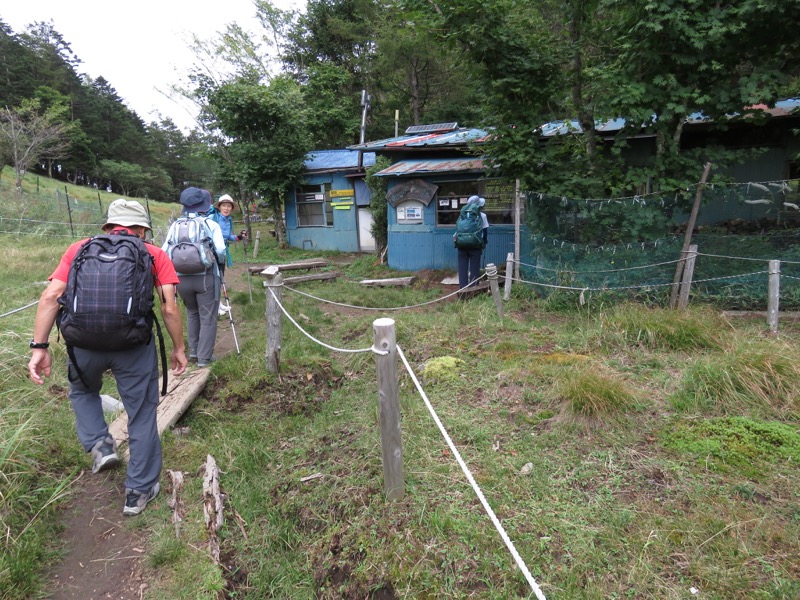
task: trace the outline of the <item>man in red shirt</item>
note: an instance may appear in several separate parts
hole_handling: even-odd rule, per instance
[[[128,416],[128,436],[130,456],[127,468],[125,515],[135,515],[141,513],[149,501],[158,494],[162,459],[161,446],[156,417],[159,397],[157,356],[154,335],[148,343],[117,351],[102,351],[73,347],[76,372],[69,363],[70,399],[75,414],[78,437],[85,450],[93,456],[93,474],[118,465],[117,444],[110,434],[104,416],[100,395],[103,373],[112,370],[120,397]],[[28,367],[31,381],[41,385],[51,372],[51,357],[48,340],[60,308],[58,300],[65,292],[72,260],[87,240],[82,240],[69,246],[50,278],[50,283],[41,296],[37,309],[31,346],[32,354]],[[168,256],[157,246],[145,244],[153,259],[153,275],[164,323],[172,342],[170,361],[175,376],[184,373],[187,363],[184,348],[181,313],[176,302],[176,287],[179,279]],[[148,214],[142,205],[135,201],[119,199],[109,205],[107,222],[102,229],[107,233],[129,233],[144,239],[147,231],[151,228]]]

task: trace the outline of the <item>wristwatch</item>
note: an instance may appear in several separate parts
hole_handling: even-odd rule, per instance
[[[35,342],[32,338],[29,345],[31,349],[45,349],[49,348],[49,342]]]

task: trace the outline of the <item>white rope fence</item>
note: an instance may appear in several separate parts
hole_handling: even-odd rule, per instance
[[[273,290],[268,286],[267,288],[269,292],[273,297],[278,306],[286,317],[294,324],[296,328],[312,341],[330,350],[345,353],[355,353],[374,352],[375,354],[384,355],[389,353],[372,347],[359,349],[345,349],[332,346],[321,341],[314,337],[302,328],[292,316],[288,312],[277,297]]]
[[[540,600],[546,600],[545,596],[531,574],[525,563],[517,551],[513,543],[486,499],[483,493],[438,416],[414,372],[399,345],[396,345],[397,352],[413,382],[452,453],[499,534],[535,595]]]
[[[493,524],[538,600],[546,600],[545,596],[536,582],[487,500],[437,414],[399,345],[395,344],[396,350],[439,430]],[[274,285],[266,284],[266,288],[281,311],[292,323],[301,332],[312,341],[332,351],[350,353],[372,352],[380,356],[387,356],[391,354],[391,350],[380,350],[374,346],[355,350],[338,348],[323,342],[306,332],[289,313],[282,303],[273,289]],[[342,304],[315,298],[309,294],[298,292],[302,295],[333,304]],[[344,305],[353,308],[367,308]],[[392,322],[386,318],[380,320]]]
[[[0,314],[0,318],[1,318],[20,312],[38,304],[39,300],[30,303],[26,305],[10,311],[2,314]]]
[[[594,292],[611,291],[633,289],[646,289],[658,287],[672,287],[675,283],[638,284],[640,285],[612,287],[585,287],[565,286],[520,279],[511,277],[506,277],[512,281],[544,287],[567,290],[585,292]],[[696,280],[692,283],[700,283],[745,277],[754,275],[767,274],[769,271],[756,271],[756,272]]]
[[[485,272],[474,281],[463,288],[439,298],[429,301],[417,304],[398,307],[368,307],[341,303],[321,298],[296,289],[285,285],[284,284],[283,288],[303,296],[322,302],[342,307],[371,311],[393,311],[417,308],[433,304],[445,300],[465,291],[472,287],[476,286],[481,280],[487,277]]]

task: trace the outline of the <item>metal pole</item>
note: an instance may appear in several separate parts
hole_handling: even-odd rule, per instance
[[[232,315],[232,308],[230,300],[228,294],[224,279],[221,279],[221,285],[224,297],[227,307],[226,311],[228,316],[232,331],[236,348],[237,354],[240,354],[240,349],[236,332],[234,321]]]
[[[74,231],[70,205],[68,192],[66,184],[64,187],[69,220],[70,228],[72,237],[74,237]]]
[[[504,297],[506,301],[510,299],[512,280],[512,272],[514,268],[514,254],[510,252],[507,255],[507,259],[505,276]]]

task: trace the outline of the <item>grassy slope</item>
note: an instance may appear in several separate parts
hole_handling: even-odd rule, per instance
[[[574,309],[574,298],[539,300],[517,287],[500,323],[489,297],[385,313],[337,309],[285,290],[286,308],[312,335],[337,347],[364,348],[372,345],[372,321],[384,315],[396,319],[398,340],[438,414],[526,564],[549,598],[691,598],[693,586],[706,598],[793,598],[800,595],[800,443],[798,439],[800,330],[783,321],[780,338],[764,335],[764,322],[725,322],[712,310],[695,307],[683,314],[636,306],[612,307],[595,298],[588,308]],[[214,598],[222,588],[240,598],[523,598],[531,593],[465,479],[407,375],[400,376],[406,495],[395,504],[383,500],[375,359],[369,354],[336,354],[310,341],[284,319],[281,379],[264,371],[264,296],[233,295],[239,330],[253,331],[240,356],[232,355],[215,364],[211,384],[180,422],[191,434],[165,438],[165,468],[186,471],[185,516],[178,540],[165,502],[159,502],[133,525],[151,529],[152,598]],[[35,565],[47,551],[54,514],[47,509],[31,520],[56,485],[85,460],[74,444],[63,370],[56,369],[49,389],[35,388],[23,379],[32,311],[4,318],[0,449],[10,446],[12,435],[30,417],[15,455],[15,498],[32,499],[0,510],[12,533],[3,556],[17,556],[18,599],[37,589]],[[0,299],[0,313],[34,300],[66,241],[2,234],[4,245],[15,249],[0,271],[8,296]],[[345,277],[337,282],[303,284],[302,290],[338,302],[374,306],[405,306],[438,297],[436,291],[360,288],[353,280],[390,275],[366,256],[345,270]],[[217,458],[228,503],[222,543],[225,570],[212,565],[205,549],[199,468],[208,453]],[[305,258],[309,253],[277,250],[263,234],[263,262]],[[463,360],[462,368],[424,372],[429,360],[447,355]],[[11,580],[0,565],[0,590]],[[530,475],[519,473],[530,462]]]

